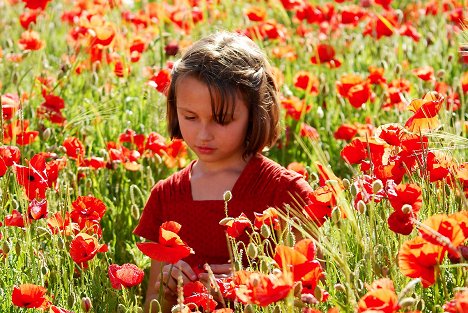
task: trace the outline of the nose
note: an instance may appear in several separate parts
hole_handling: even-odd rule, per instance
[[[198,133],[198,139],[202,142],[207,142],[213,139],[214,138],[213,133],[209,124],[202,124],[200,129]]]

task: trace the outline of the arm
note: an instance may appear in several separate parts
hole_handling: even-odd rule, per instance
[[[164,297],[159,297],[160,286],[161,276],[161,272],[163,268],[166,264],[158,261],[152,260],[148,285],[146,293],[145,308],[145,312],[151,313],[155,312],[159,312],[159,307],[154,301],[152,306],[150,301],[155,300],[162,301],[163,303],[160,302],[162,312],[170,312],[171,307],[176,303],[176,298],[163,296]]]

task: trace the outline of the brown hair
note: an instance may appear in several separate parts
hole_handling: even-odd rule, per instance
[[[177,115],[177,104],[176,91],[178,87],[183,88],[177,84],[182,78],[190,75],[207,84],[211,97],[211,103],[213,119],[218,123],[225,124],[232,118],[236,96],[240,94],[247,106],[249,117],[248,129],[246,133],[244,157],[261,151],[264,147],[272,145],[277,140],[279,129],[279,108],[277,90],[271,67],[265,55],[257,45],[249,38],[240,34],[225,32],[217,32],[194,43],[174,65],[171,83],[169,87],[167,99],[167,112],[168,130],[171,138],[182,138]]]

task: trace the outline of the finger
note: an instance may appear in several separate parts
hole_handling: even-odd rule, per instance
[[[180,261],[180,263],[175,263],[177,264],[173,267],[177,270],[178,270],[177,275],[183,274],[184,283],[186,280],[191,281],[193,281],[197,279],[197,276],[190,265],[189,266],[186,262]]]
[[[232,265],[230,264],[210,264],[209,266],[214,274],[230,274],[232,271]]]
[[[177,282],[180,278],[182,280],[182,284],[185,284],[191,281],[192,281],[192,279],[188,277],[186,273],[181,269],[177,268],[174,268],[170,274],[171,274],[171,278]]]

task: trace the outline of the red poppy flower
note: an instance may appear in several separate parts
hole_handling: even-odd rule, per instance
[[[18,183],[23,186],[28,197],[31,200],[37,197],[41,198],[45,198],[45,193],[47,188],[49,187],[48,182],[46,164],[45,157],[40,154],[35,154],[31,160],[28,167],[23,166],[19,165],[14,165],[16,173]]]
[[[430,66],[421,66],[423,67],[416,68],[412,70],[413,74],[414,74],[420,78],[421,80],[426,81],[434,80],[434,69]]]
[[[66,150],[67,155],[72,159],[76,159],[84,157],[85,152],[85,148],[83,144],[78,138],[72,136],[68,136],[70,137],[65,138],[62,145]]]
[[[398,31],[401,36],[404,36],[412,38],[415,42],[419,42],[421,35],[417,30],[411,23],[412,22],[407,22],[400,27]]]
[[[20,100],[17,94],[10,93],[6,93],[6,94],[1,95],[0,99],[1,103],[3,117],[5,121],[10,121],[19,109],[20,104]]]
[[[161,69],[149,79],[148,84],[153,87],[158,91],[161,93],[166,94],[167,92],[167,88],[168,88],[170,84],[171,78],[169,70],[165,69]]]
[[[398,256],[398,264],[401,271],[404,275],[413,278],[421,278],[423,287],[426,288],[434,284],[438,273],[438,266],[441,262],[444,256],[442,247],[430,243],[421,237],[414,237],[416,238],[404,242],[400,248]]]
[[[24,31],[21,35],[21,37],[18,41],[18,44],[22,50],[39,50],[44,47],[45,43],[45,42],[41,40],[39,35],[37,32],[30,30],[26,30],[28,31]]]
[[[76,200],[72,202],[73,209],[71,212],[70,216],[73,222],[78,223],[81,229],[85,222],[89,220],[90,221],[99,222],[102,218],[106,211],[106,207],[104,203],[99,199],[92,196],[79,196]]]
[[[314,260],[316,250],[315,245],[311,239],[302,239],[295,244],[294,248],[289,247],[282,245],[277,245],[275,249],[275,255],[274,259],[277,263],[279,268],[280,268],[284,271],[290,271],[293,275],[294,281],[302,281],[303,290],[302,293],[313,293],[319,280],[323,275],[323,270],[320,264],[317,260]]]
[[[301,71],[297,72],[293,79],[295,87],[306,91],[312,95],[317,95],[319,91],[319,82],[318,78],[311,73],[307,71]]]
[[[245,9],[244,13],[250,21],[257,22],[264,21],[266,17],[266,11],[264,7],[256,6],[252,6]]]
[[[108,273],[111,284],[114,289],[120,289],[123,287],[127,288],[135,286],[141,283],[144,277],[144,271],[139,268],[133,264],[127,263],[120,266],[116,264],[111,264],[108,269]]]
[[[6,215],[5,218],[4,223],[5,221],[5,226],[12,226],[19,227],[21,228],[25,226],[24,219],[24,218],[20,212],[18,210],[14,209],[13,209],[11,214]]]
[[[429,92],[421,99],[416,99],[412,101],[407,109],[415,113],[405,124],[406,128],[413,132],[418,133],[424,130],[432,130],[436,128],[440,125],[437,115],[443,103],[445,98],[440,94],[436,92]]]
[[[395,14],[390,11],[386,11],[383,15],[377,15],[371,18],[363,31],[363,35],[369,35],[378,39],[385,36],[392,36],[395,30],[397,23],[397,18]]]
[[[99,157],[96,157],[92,156],[92,157],[81,160],[80,165],[81,167],[85,167],[90,168],[95,170],[106,167],[106,162],[103,158]]]
[[[378,288],[369,291],[359,300],[358,305],[358,312],[371,312],[392,313],[396,313],[399,308],[398,301],[398,297],[394,291],[390,289],[384,288]]]
[[[293,283],[292,274],[287,272],[281,272],[276,275],[272,274],[269,275],[258,272],[239,271],[235,273],[234,282],[237,287],[236,291],[237,299],[244,304],[256,304],[264,307],[281,300],[285,298],[292,289]]]
[[[137,243],[137,246],[143,253],[151,258],[160,262],[164,262],[173,264],[195,252],[177,235],[180,231],[181,225],[173,221],[169,221],[161,224],[159,231],[159,242],[157,243],[150,242],[142,243]]]
[[[311,111],[311,106],[304,101],[296,97],[293,96],[291,97],[281,99],[281,104],[286,110],[286,115],[289,116],[295,120],[300,120],[301,116],[307,112]]]
[[[278,212],[275,208],[271,207],[266,209],[261,213],[254,212],[255,217],[254,226],[256,229],[260,229],[263,225],[272,226],[274,230],[279,230],[280,228],[280,222]]]
[[[29,121],[27,120],[16,120],[11,123],[7,124],[4,129],[4,143],[9,143],[14,140],[16,140],[16,144],[22,146],[31,144],[37,137],[39,133],[38,131],[28,131]]]
[[[5,175],[6,172],[9,166],[11,166],[14,164],[19,162],[20,156],[20,151],[18,147],[14,146],[0,146],[0,177],[4,175]]]
[[[428,152],[427,155],[427,166],[426,166],[429,177],[430,182],[433,182],[441,180],[447,177],[450,172],[450,168],[453,166],[451,161],[449,160],[447,156],[441,154],[436,152]]]
[[[345,123],[345,124],[340,125],[338,129],[334,132],[334,138],[340,140],[344,140],[348,141],[352,139],[358,132],[358,130],[357,126]]]
[[[48,212],[47,207],[47,200],[45,199],[40,200],[34,199],[29,203],[28,208],[28,213],[29,217],[35,220],[36,220],[47,217]]]
[[[85,233],[80,233],[71,241],[69,253],[72,259],[76,263],[81,267],[87,268],[87,262],[95,257],[98,252],[106,252],[108,248],[106,244],[99,244],[97,238],[89,235]]]
[[[67,212],[63,216],[61,212],[57,212],[51,216],[47,218],[47,223],[49,228],[53,234],[63,233],[63,234],[68,236],[74,233],[73,228],[69,214],[69,212]],[[79,230],[79,226],[76,226],[76,229]]]
[[[145,149],[148,149],[157,154],[161,156],[166,149],[167,149],[166,140],[163,136],[156,132],[149,132],[148,137],[145,145]]]
[[[317,130],[313,127],[305,123],[301,123],[300,132],[300,136],[303,137],[310,138],[308,139],[316,141],[320,140],[320,136]]]
[[[408,235],[412,232],[414,228],[414,224],[413,220],[416,216],[416,214],[411,212],[394,211],[389,217],[387,221],[389,226],[389,229],[396,233],[404,235]]]
[[[65,103],[63,99],[59,96],[51,94],[47,94],[44,88],[42,93],[45,100],[36,110],[38,117],[42,118],[46,118],[52,122],[59,125],[63,125],[66,120],[61,111],[65,108]]]
[[[243,212],[239,217],[228,220],[224,225],[225,227],[226,225],[226,232],[229,236],[233,238],[237,238],[244,233],[244,230],[249,227],[253,227],[251,222]]]
[[[50,310],[49,313],[75,313],[73,312],[60,307],[58,307],[54,305],[53,305],[48,309]]]
[[[461,75],[461,79],[460,79],[461,81],[462,89],[464,93],[468,93],[468,71],[466,72]]]
[[[12,303],[18,307],[29,308],[40,308],[45,309],[50,303],[46,296],[47,291],[44,287],[32,284],[23,284],[19,286],[14,286],[12,294]]]
[[[31,9],[37,9],[44,10],[50,0],[21,0],[25,3],[25,7]]]
[[[401,184],[392,189],[387,190],[389,202],[396,211],[402,211],[403,205],[409,205],[411,208],[411,212],[418,213],[422,205],[422,192],[421,187],[415,184]]]
[[[213,312],[217,306],[217,302],[213,298],[213,297],[205,286],[199,281],[195,281],[193,282],[189,282],[183,286],[184,304],[186,304],[193,309],[197,309],[198,307],[202,307],[204,311]],[[191,304],[196,305],[193,308]]]
[[[145,147],[144,144],[145,144],[146,136],[143,134],[137,134],[134,130],[130,129],[126,129],[125,132],[120,134],[119,137],[119,141],[122,142],[126,142],[134,144],[139,152],[142,153]]]
[[[335,50],[331,45],[325,44],[318,44],[316,48],[316,53],[315,55],[311,57],[311,62],[314,64],[325,64],[332,68],[337,68],[341,66],[341,62],[337,59],[335,59]]]
[[[421,237],[433,244],[442,246],[444,249],[448,249],[451,254],[458,255],[458,252],[454,251],[454,248],[456,248],[465,241],[466,237],[461,227],[459,226],[458,221],[444,214],[434,214],[427,219],[422,223],[427,227],[420,227],[419,230]]]
[[[331,217],[331,213],[333,209],[337,204],[336,200],[336,196],[332,187],[326,185],[313,190],[308,196],[311,203],[303,208],[312,220],[314,222],[319,226],[323,225],[327,218]]]
[[[456,293],[453,300],[450,301],[445,304],[444,303],[443,309],[445,313],[463,313],[468,312],[468,290],[464,290]]]
[[[349,5],[347,6],[343,6],[341,9],[341,23],[344,24],[350,24],[357,25],[362,18],[366,15],[366,13],[363,9],[363,8],[357,5]]]
[[[383,75],[384,73],[384,68],[381,68],[373,66],[369,66],[368,71],[369,71],[369,75],[367,79],[368,79],[371,84],[382,84],[386,83],[386,80]]]
[[[309,174],[304,164],[297,162],[290,162],[292,163],[288,164],[287,169],[295,172],[300,174],[305,178],[303,179],[308,180],[309,176]]]

